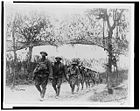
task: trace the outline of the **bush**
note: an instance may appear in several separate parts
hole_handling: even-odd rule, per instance
[[[119,75],[118,82],[121,83],[125,80],[129,79],[128,78],[128,70],[120,70],[118,71]],[[117,83],[116,82],[117,75],[116,72],[113,72],[113,73],[109,75],[110,80],[112,83],[113,84]],[[106,81],[106,76],[107,72],[102,72],[104,73],[100,73],[101,78],[105,81]]]

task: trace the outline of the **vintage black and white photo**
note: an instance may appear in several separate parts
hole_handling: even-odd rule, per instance
[[[4,7],[4,72],[3,76],[4,82],[4,107],[28,106],[51,107],[59,106],[64,107],[69,106],[73,107],[77,106],[84,107],[131,107],[134,103],[134,94],[133,90],[134,74],[133,70],[134,62],[134,5],[125,3],[124,4],[118,3],[40,3],[19,3],[5,2]]]

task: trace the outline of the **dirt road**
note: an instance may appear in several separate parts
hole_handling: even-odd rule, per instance
[[[40,99],[39,93],[33,85],[28,86],[28,85],[17,86],[16,89],[12,90],[8,87],[5,88],[5,97],[4,99],[6,104],[10,106],[66,106],[78,106],[76,105],[83,106],[97,106],[103,104],[101,105],[108,104],[113,104],[111,103],[102,103],[91,101],[90,98],[96,92],[101,92],[106,86],[105,84],[101,84],[93,87],[91,88],[85,88],[77,93],[73,94],[71,94],[71,90],[69,84],[67,83],[63,83],[61,87],[60,97],[58,98],[55,97],[55,92],[51,85],[52,84],[48,84],[46,93],[45,98],[45,100],[41,102]],[[115,104],[119,104],[117,103],[112,103]]]

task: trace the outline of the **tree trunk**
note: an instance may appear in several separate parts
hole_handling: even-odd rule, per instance
[[[14,62],[13,73],[13,77],[12,90],[15,86],[15,82],[16,78],[15,79],[16,75],[16,71],[17,59],[16,49],[15,36],[14,26],[13,25],[12,35],[13,43],[14,57]]]
[[[27,69],[28,75],[28,79],[30,76],[31,71],[32,72],[31,64],[32,54],[33,46],[31,46],[29,47],[28,58],[28,65]]]
[[[108,76],[107,81],[109,83],[107,83],[110,88],[111,83],[110,78],[109,78],[112,73],[112,38],[113,30],[109,30],[108,35],[109,35],[108,42],[108,54],[109,52],[108,57],[108,71],[107,71],[108,73],[107,78]]]
[[[29,55],[28,62],[31,62],[32,56],[32,52],[33,46],[30,46],[29,49]]]
[[[112,71],[112,48],[109,49],[109,53],[108,58],[109,56],[108,61],[108,69],[111,75]],[[112,46],[111,43],[110,45]]]
[[[117,62],[115,67],[116,67],[115,73],[116,71],[117,76],[116,81],[117,86],[119,83],[119,76]]]

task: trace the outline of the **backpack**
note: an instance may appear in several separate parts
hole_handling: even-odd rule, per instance
[[[39,62],[39,63],[36,67],[34,71],[35,74],[39,73],[48,69],[45,62]]]
[[[47,67],[45,62],[40,62],[38,65],[38,69],[41,70],[47,70]]]
[[[71,75],[75,74],[73,75],[77,74],[77,70],[76,72],[77,68],[77,67],[73,69],[71,66],[70,71],[70,75]]]

